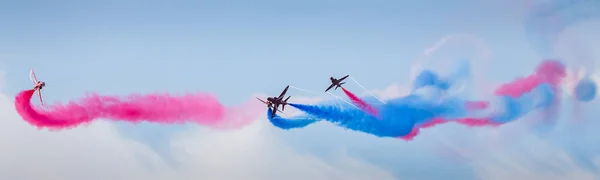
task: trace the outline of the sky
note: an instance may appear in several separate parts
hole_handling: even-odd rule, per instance
[[[250,2],[242,1],[78,1],[68,0],[46,1],[32,0],[14,1],[0,0],[0,69],[3,73],[0,100],[1,109],[0,146],[4,152],[0,156],[0,176],[9,179],[37,179],[41,177],[52,177],[58,179],[196,179],[200,178],[213,179],[435,179],[451,177],[458,179],[486,179],[527,178],[531,179],[598,178],[589,170],[579,166],[574,154],[558,140],[525,133],[505,144],[497,145],[488,140],[519,129],[519,122],[499,129],[462,127],[453,125],[432,128],[410,142],[387,138],[378,138],[358,132],[349,131],[327,123],[317,123],[306,128],[286,131],[273,127],[263,115],[251,125],[238,130],[222,131],[191,125],[128,124],[100,121],[56,133],[36,129],[20,119],[13,108],[14,94],[32,86],[27,74],[34,67],[38,78],[48,83],[43,92],[46,103],[65,102],[90,92],[124,95],[134,93],[166,92],[179,93],[202,91],[217,95],[224,104],[235,105],[254,100],[255,94],[277,94],[287,85],[318,91],[327,87],[327,77],[350,74],[363,85],[383,96],[406,94],[413,64],[423,62],[422,67],[446,72],[456,60],[467,59],[472,63],[478,92],[482,94],[492,86],[528,74],[545,56],[534,49],[538,46],[550,46],[533,41],[524,25],[524,21],[538,1],[497,0],[413,1],[372,1],[340,0],[289,2],[267,0]],[[587,62],[594,62],[600,51],[594,49],[600,21],[592,19],[571,26],[559,34],[556,46],[557,57],[571,63],[584,54]],[[289,91],[295,103],[313,102],[323,98],[299,91]],[[573,42],[587,48],[585,52],[572,50]],[[428,48],[433,50],[429,56],[423,55]],[[562,131],[552,135],[559,136],[571,131]],[[356,85],[350,90],[362,92]],[[589,158],[598,157],[592,152]]]

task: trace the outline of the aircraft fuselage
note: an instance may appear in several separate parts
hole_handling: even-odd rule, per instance
[[[268,101],[274,104],[285,104],[285,103],[281,101],[283,100],[276,98],[272,97],[268,97],[270,98],[267,98],[267,102]]]
[[[39,90],[43,89],[44,86],[45,88],[45,82],[41,82],[41,81],[37,83],[36,84],[34,87],[34,89]]]
[[[331,77],[330,78],[330,79],[333,85],[334,84],[338,86],[340,85],[340,83],[338,79]]]

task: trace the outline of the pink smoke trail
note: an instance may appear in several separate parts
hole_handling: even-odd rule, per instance
[[[39,128],[46,128],[56,130],[70,128],[101,118],[138,123],[142,121],[165,124],[179,124],[191,122],[207,126],[216,127],[234,128],[247,124],[260,115],[258,112],[253,114],[240,114],[237,118],[234,124],[225,121],[227,117],[233,116],[227,113],[242,111],[242,107],[235,109],[229,109],[223,106],[214,96],[203,94],[189,94],[177,96],[173,96],[166,94],[132,95],[122,97],[118,96],[103,96],[92,94],[78,100],[71,101],[65,104],[58,104],[48,107],[42,108],[32,107],[30,100],[35,90],[24,90],[15,97],[15,106],[17,111],[25,121]],[[260,107],[253,104],[252,106]]]
[[[343,92],[352,100],[352,102],[362,110],[372,115],[377,117],[378,115],[378,111],[370,105],[365,102],[357,96],[349,91],[342,87]]]
[[[541,115],[543,117],[539,120],[543,120],[547,123],[555,123],[557,120],[557,116],[561,94],[560,92],[559,85],[566,76],[566,69],[564,65],[560,62],[555,60],[545,60],[538,66],[535,73],[524,78],[518,79],[511,83],[504,84],[499,87],[495,92],[496,95],[505,95],[515,97],[517,97],[532,90],[537,86],[543,83],[547,83],[551,85],[553,89],[557,92],[554,99],[554,105],[545,111],[543,111]]]
[[[535,73],[528,76],[524,78],[518,79],[512,82],[504,84],[497,88],[495,92],[496,95],[505,95],[513,97],[517,97],[525,93],[529,92],[539,85],[543,83],[549,83],[552,87],[557,88],[562,79],[566,76],[565,68],[563,64],[557,61],[551,60],[547,60],[538,65]]]
[[[436,118],[431,120],[417,126],[413,127],[413,130],[408,134],[398,138],[408,141],[413,140],[419,133],[421,129],[433,127],[450,122],[452,122],[460,124],[471,127],[494,126],[498,126],[501,124],[491,122],[488,118],[463,118],[448,120],[441,118]],[[481,101],[469,101],[465,103],[465,108],[471,110],[475,110],[484,109],[489,107],[489,102]]]
[[[469,101],[465,102],[465,108],[469,109],[470,110],[476,110],[485,109],[489,107],[489,102],[481,101]]]
[[[419,133],[421,129],[429,128],[437,126],[438,125],[453,122],[467,126],[472,127],[477,127],[490,126],[495,127],[500,125],[502,124],[495,123],[486,118],[462,118],[450,120],[448,120],[440,118],[436,118],[413,128],[413,130],[408,134],[399,138],[404,140],[407,141],[413,140]]]

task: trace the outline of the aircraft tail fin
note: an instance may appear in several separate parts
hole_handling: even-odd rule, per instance
[[[288,96],[284,101],[284,103],[282,105],[282,110],[286,109],[285,108],[285,105],[289,104],[286,102],[290,99],[288,98],[291,98],[291,96]]]
[[[347,82],[343,82],[339,83],[339,85],[336,85],[335,90],[337,90],[337,88],[341,88],[343,86],[340,86],[344,84]]]

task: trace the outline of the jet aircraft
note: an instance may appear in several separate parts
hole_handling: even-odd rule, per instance
[[[335,86],[335,89],[333,90],[337,90],[338,87],[342,87],[341,85],[345,84],[345,82],[341,82],[348,77],[350,76],[348,75],[345,76],[339,79],[333,78],[335,77],[330,77],[331,82],[332,84],[324,91],[326,92]]]
[[[289,87],[289,84],[278,97],[268,97],[266,101],[263,100],[259,98],[257,98],[258,100],[267,105],[268,108],[272,109],[272,112],[271,117],[274,117],[277,111],[282,112],[283,112],[285,105],[289,104],[287,102],[291,96],[289,96],[285,99],[283,99]],[[278,109],[279,105],[282,105],[281,110]]]

